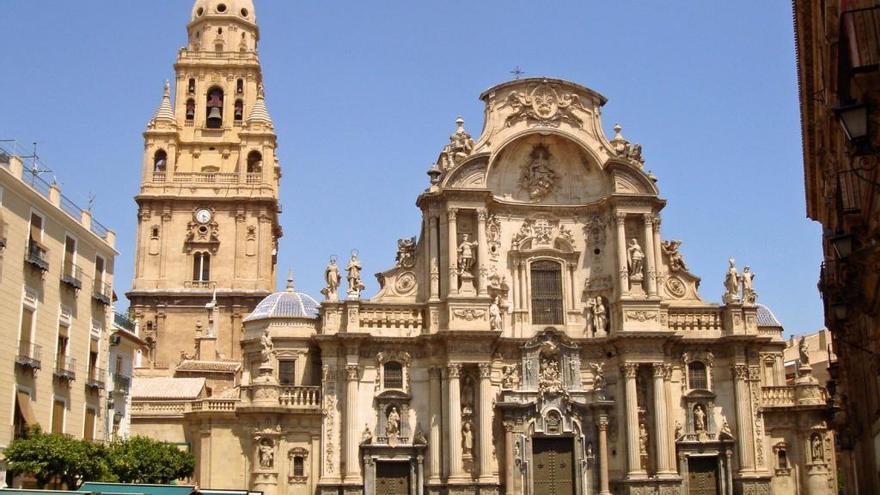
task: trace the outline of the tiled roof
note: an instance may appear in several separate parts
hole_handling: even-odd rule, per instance
[[[135,377],[132,382],[131,395],[133,399],[197,399],[205,387],[205,378],[186,378],[164,377]]]
[[[762,304],[757,304],[757,325],[760,327],[781,327],[783,326],[770,309],[770,308]]]
[[[270,294],[259,303],[252,313],[247,316],[244,320],[245,322],[263,319],[280,318],[307,318],[312,319],[318,316],[319,303],[309,295],[288,289],[287,291]]]

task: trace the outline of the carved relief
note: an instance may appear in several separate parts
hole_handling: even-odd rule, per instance
[[[507,389],[514,389],[519,386],[520,380],[519,367],[515,365],[506,365],[503,369],[502,384],[502,388]]]
[[[646,322],[647,321],[652,320],[656,321],[658,317],[658,313],[650,311],[636,310],[629,310],[624,313],[625,319],[628,321]]]
[[[438,163],[442,171],[449,170],[460,163],[473,152],[474,142],[470,134],[464,128],[464,121],[460,116],[456,120],[456,130],[449,138],[449,143],[443,148],[438,159]]]
[[[578,95],[571,93],[561,93],[557,85],[543,81],[525,91],[517,92],[512,92],[508,95],[507,103],[513,110],[506,120],[506,125],[510,126],[520,120],[525,120],[531,125],[558,127],[562,122],[566,122],[576,127],[580,127],[583,123],[582,119],[573,113],[574,108],[584,110]]]
[[[398,240],[397,242],[396,267],[411,268],[415,265],[416,245],[416,240],[415,236],[410,238],[403,238]]]
[[[408,295],[416,288],[416,275],[412,272],[405,272],[396,277],[394,288],[399,295]]]
[[[490,215],[486,221],[486,230],[489,256],[493,261],[497,261],[499,259],[501,247],[501,223],[496,215]]]
[[[486,310],[481,309],[469,308],[465,308],[463,309],[454,309],[452,312],[455,317],[462,320],[467,321],[473,321],[479,319],[484,319],[487,313]]]
[[[547,146],[539,144],[535,146],[530,154],[530,161],[523,165],[520,175],[519,184],[520,188],[528,193],[530,200],[534,202],[539,202],[545,199],[548,195],[554,191],[559,181],[559,177],[557,173],[552,167],[550,163],[551,154]]]
[[[246,256],[252,257],[256,255],[256,241],[257,231],[256,226],[252,225],[247,227],[246,240]]]
[[[683,271],[687,271],[687,267],[679,250],[682,241],[678,240],[670,240],[666,241],[661,241],[661,247],[663,252],[666,256],[668,261],[670,271],[674,272]]]
[[[682,280],[677,277],[672,276],[668,279],[665,284],[666,289],[668,293],[672,296],[676,298],[684,298],[687,292],[686,287]]]
[[[574,240],[570,230],[561,224],[559,220],[543,215],[539,215],[532,218],[529,218],[524,221],[519,230],[512,240],[512,250],[526,249],[543,246],[549,246],[556,247],[558,241],[562,241],[561,243],[566,250],[573,248]]]

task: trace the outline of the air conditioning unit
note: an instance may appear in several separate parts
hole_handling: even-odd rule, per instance
[[[110,345],[119,345],[121,342],[121,336],[117,334],[114,334],[110,336]]]

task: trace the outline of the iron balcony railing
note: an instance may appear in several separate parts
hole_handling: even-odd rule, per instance
[[[125,374],[115,373],[113,376],[114,390],[124,393],[127,393],[130,387],[131,382],[131,378]]]
[[[74,264],[71,264],[64,266],[61,280],[61,282],[79,291],[82,287],[82,270]]]
[[[19,344],[18,352],[16,358],[16,363],[24,368],[37,369],[41,369],[41,355],[42,347],[29,341],[21,340]]]
[[[38,269],[45,272],[49,270],[49,264],[47,255],[47,251],[45,248],[35,241],[32,240],[28,242],[25,258],[25,262]]]
[[[93,298],[103,305],[109,306],[112,302],[112,286],[108,283],[104,283],[99,281],[95,281],[94,285]]]
[[[76,366],[76,362],[75,358],[64,356],[58,356],[56,359],[56,364],[54,372],[54,376],[62,380],[71,381],[75,379],[76,375],[75,370]]]
[[[134,321],[130,319],[127,315],[122,313],[116,312],[114,314],[114,325],[134,334],[136,330],[136,325]]]
[[[88,388],[96,390],[105,388],[106,370],[94,367],[88,370],[88,377],[86,385]]]

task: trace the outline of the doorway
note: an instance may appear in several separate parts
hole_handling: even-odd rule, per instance
[[[410,485],[410,462],[376,462],[376,495],[409,495]]]
[[[719,493],[718,486],[718,463],[717,456],[690,456],[688,459],[688,495],[716,495]]]
[[[573,438],[532,438],[532,455],[534,495],[575,495],[574,460]]]

